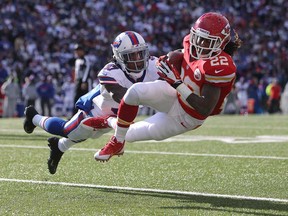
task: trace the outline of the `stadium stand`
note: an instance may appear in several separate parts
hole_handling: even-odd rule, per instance
[[[150,45],[151,54],[158,56],[182,46],[180,38],[184,37],[193,21],[203,13],[209,11],[217,11],[223,13],[230,21],[244,43],[236,57],[236,63],[238,67],[238,77],[244,77],[245,81],[249,83],[256,77],[256,90],[259,95],[255,100],[259,100],[260,108],[258,113],[266,112],[265,102],[267,98],[262,93],[271,80],[277,78],[283,90],[287,82],[288,66],[287,62],[288,56],[287,45],[288,39],[288,1],[282,0],[233,0],[229,1],[223,0],[218,1],[200,0],[191,1],[187,0],[172,1],[138,0],[117,1],[109,0],[65,1],[57,0],[53,1],[39,0],[35,1],[13,0],[3,0],[0,4],[0,54],[1,64],[8,74],[16,73],[21,87],[26,77],[34,74],[38,79],[49,74],[53,76],[55,85],[58,90],[57,95],[61,95],[61,86],[67,77],[73,77],[73,65],[74,58],[72,48],[76,41],[82,41],[89,50],[89,57],[93,63],[93,68],[96,79],[97,72],[109,59],[111,50],[107,50],[108,45],[118,33],[127,30],[134,30],[142,34]],[[0,69],[1,85],[5,79],[4,71]]]

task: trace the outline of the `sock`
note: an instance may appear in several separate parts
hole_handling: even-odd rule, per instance
[[[116,127],[114,136],[115,136],[118,142],[122,142],[123,143],[125,139],[126,134],[129,128],[130,127],[121,127],[117,125]]]
[[[34,116],[32,120],[32,121],[34,125],[39,127],[45,130],[45,121],[50,117],[44,116],[38,114]]]
[[[58,143],[58,147],[60,151],[64,152],[66,151],[71,147],[76,144],[76,143],[71,140],[67,138],[61,138]]]
[[[115,117],[109,117],[107,120],[108,124],[111,128],[116,129],[117,123],[117,118]]]
[[[117,125],[115,131],[114,135],[119,142],[124,142],[126,134],[130,126],[130,124],[132,124],[137,115],[138,111],[138,106],[130,105],[125,103],[124,100],[121,100],[118,113]]]

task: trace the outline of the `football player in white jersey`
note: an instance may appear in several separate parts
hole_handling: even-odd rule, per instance
[[[140,34],[132,31],[126,31],[117,36],[111,45],[113,53],[113,60],[104,66],[98,75],[99,83],[96,87],[78,100],[76,106],[79,110],[69,121],[56,117],[40,116],[33,106],[26,107],[25,112],[24,129],[28,134],[32,133],[36,126],[37,126],[52,134],[61,136],[63,138],[53,137],[48,139],[50,150],[50,156],[48,160],[48,169],[51,174],[56,173],[58,164],[64,152],[72,146],[89,138],[97,138],[111,130],[105,126],[97,125],[97,129],[90,127],[95,124],[92,117],[99,117],[107,119],[107,117],[112,116],[117,114],[119,103],[129,87],[135,83],[153,81],[159,78],[157,71],[156,64],[157,58],[150,55],[148,45]]]

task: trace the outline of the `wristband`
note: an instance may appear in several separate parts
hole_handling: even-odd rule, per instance
[[[189,97],[188,96],[193,92],[187,87],[189,86],[186,85],[182,82],[176,89],[185,100]]]

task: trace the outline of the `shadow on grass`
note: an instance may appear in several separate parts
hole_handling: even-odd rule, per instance
[[[211,211],[231,213],[232,216],[233,213],[257,215],[269,215],[271,216],[288,215],[288,203],[282,203],[269,201],[255,200],[249,200],[232,198],[214,197],[207,197],[199,195],[191,195],[171,194],[155,192],[127,191],[123,191],[108,189],[101,189],[102,191],[114,193],[119,193],[131,196],[149,196],[159,198],[172,199],[177,200],[182,203],[180,206],[170,206],[160,207],[163,209],[180,209],[187,210],[191,209],[198,210],[207,210]],[[260,212],[258,211],[277,211],[280,213],[276,214]],[[205,207],[199,204],[207,204],[211,207]]]
[[[16,136],[14,132],[14,134],[10,133],[12,134],[6,133],[8,134],[1,134],[0,136],[0,140],[23,140],[27,141],[32,140],[30,141],[41,140],[48,140],[46,139],[50,136],[49,135],[41,134],[20,134]]]

